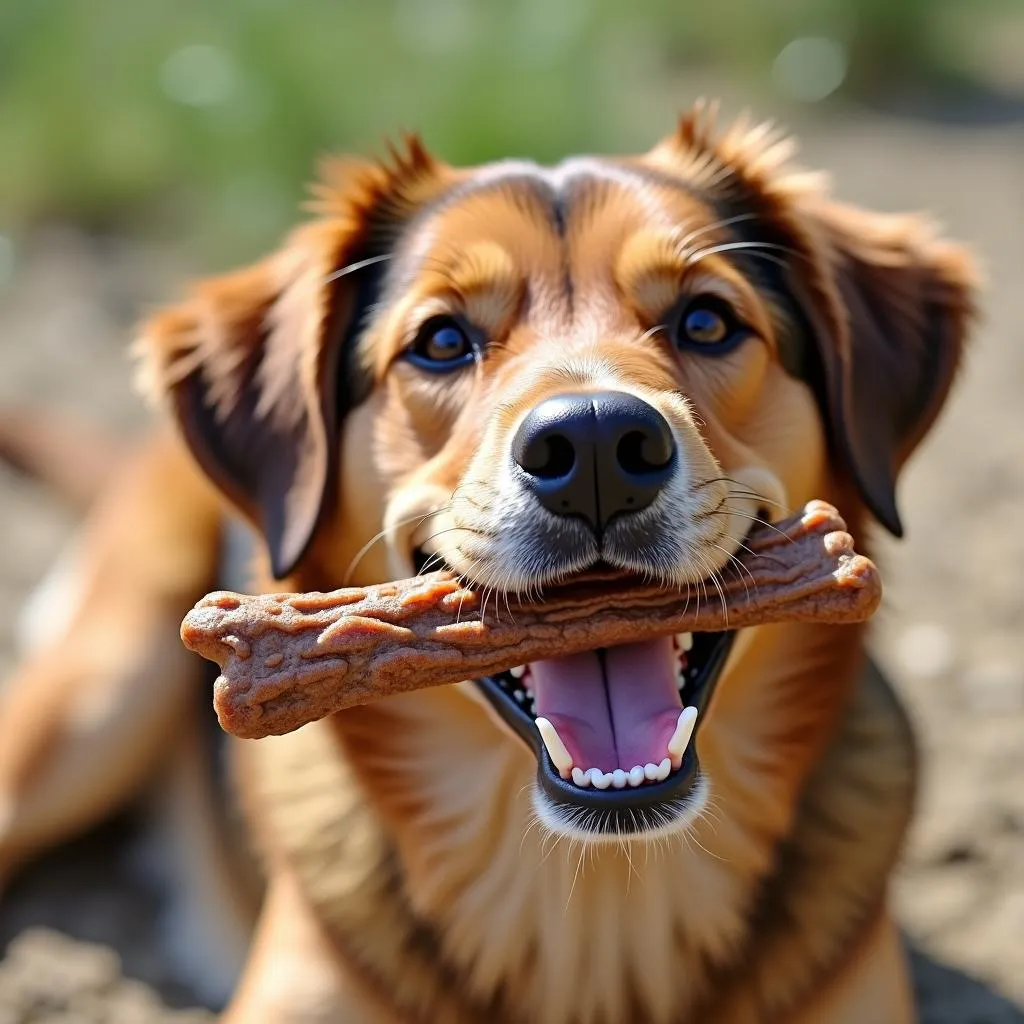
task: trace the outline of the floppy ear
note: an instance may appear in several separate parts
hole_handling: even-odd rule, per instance
[[[144,328],[138,344],[143,388],[167,403],[198,463],[263,534],[275,578],[288,576],[304,553],[336,489],[340,417],[359,398],[358,385],[343,355],[375,294],[376,271],[402,224],[425,198],[441,189],[448,170],[428,156],[416,139],[409,139],[406,152],[394,153],[391,165],[344,161],[328,167],[329,180],[316,191],[318,218],[295,231],[278,252],[249,268],[198,283],[188,300],[155,316]]]
[[[729,213],[739,212],[745,239],[768,243],[770,258],[783,262],[786,288],[807,320],[821,367],[819,399],[832,442],[870,510],[897,537],[903,532],[896,504],[895,485],[901,467],[934,420],[951,386],[973,315],[977,275],[968,250],[938,238],[929,222],[920,216],[876,214],[834,202],[827,197],[824,177],[789,167],[794,143],[767,124],[752,125],[743,118],[719,135],[714,111],[698,106],[680,122],[679,130],[648,155],[657,164],[685,172],[687,181],[702,187]]]
[[[899,470],[933,423],[951,387],[974,312],[975,271],[966,250],[936,237],[929,223],[922,217],[882,215],[816,198],[795,212],[805,220],[808,239],[807,259],[789,262],[789,275],[794,294],[809,321],[821,359],[830,432],[870,510],[895,536],[903,534],[894,491]]]

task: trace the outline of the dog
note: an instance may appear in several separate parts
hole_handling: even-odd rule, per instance
[[[573,158],[551,169],[515,160],[464,170],[445,165],[410,137],[383,159],[328,162],[313,196],[314,216],[262,263],[198,284],[188,298],[150,318],[137,343],[142,388],[162,409],[161,425],[97,496],[86,534],[37,605],[37,644],[10,685],[0,715],[0,871],[109,811],[172,749],[183,788],[174,836],[193,863],[218,948],[249,947],[224,1019],[230,1022],[542,1022],[546,1024],[901,1024],[915,1019],[904,953],[887,903],[887,884],[912,810],[916,772],[911,730],[888,684],[864,653],[864,628],[794,623],[642,643],[521,667],[503,678],[417,691],[346,711],[284,737],[228,744],[227,800],[212,799],[194,696],[201,665],[176,642],[180,615],[205,591],[223,583],[225,538],[253,538],[251,586],[308,591],[401,578],[445,565],[487,591],[499,616],[504,597],[600,564],[710,589],[734,567],[750,527],[820,497],[838,506],[862,549],[874,521],[900,536],[896,477],[944,405],[973,319],[976,275],[970,254],[919,217],[876,214],[835,202],[821,177],[795,168],[787,136],[744,118],[721,129],[713,110],[698,104],[650,153],[630,158]],[[696,688],[710,695],[694,731],[700,774],[650,790],[633,769],[657,766],[679,709]],[[542,712],[581,771],[556,797],[541,782],[553,768],[520,738]]]

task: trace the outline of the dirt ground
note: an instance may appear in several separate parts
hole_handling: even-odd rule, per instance
[[[844,197],[886,209],[932,209],[956,236],[974,243],[988,267],[985,319],[948,413],[902,480],[902,508],[910,532],[905,542],[882,544],[888,595],[875,632],[875,649],[900,688],[916,724],[924,760],[924,784],[918,818],[894,889],[899,916],[913,945],[916,983],[925,1024],[1024,1024],[1024,563],[1024,534],[1018,517],[1024,501],[1024,224],[1024,129],[959,129],[871,117],[804,134],[805,162],[830,168]],[[142,865],[136,818],[130,813],[36,862],[0,895],[0,1023],[203,1021],[195,994],[173,973],[162,945],[161,919],[168,899]],[[130,394],[124,346],[131,322],[150,301],[175,293],[183,268],[165,252],[55,229],[37,234],[16,256],[14,278],[0,285],[0,409],[25,399],[61,405],[126,433],[143,421],[143,412]],[[13,663],[10,616],[67,539],[73,519],[34,486],[0,469],[0,677]]]

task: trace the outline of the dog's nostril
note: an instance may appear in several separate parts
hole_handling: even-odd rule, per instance
[[[627,432],[619,441],[616,450],[616,458],[621,468],[629,475],[641,475],[665,469],[673,457],[673,449],[670,441],[660,434],[637,430]]]
[[[526,446],[521,454],[520,465],[533,476],[543,480],[554,480],[567,476],[572,470],[576,461],[576,454],[574,446],[568,438],[560,434],[552,433],[539,436]]]

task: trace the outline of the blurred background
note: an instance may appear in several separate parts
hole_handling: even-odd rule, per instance
[[[881,544],[890,588],[875,647],[907,700],[919,732],[925,773],[920,812],[895,889],[900,916],[916,949],[916,979],[926,1022],[1024,1022],[1024,708],[1024,414],[1024,39],[1024,0],[724,0],[698,5],[669,0],[373,0],[223,0],[144,4],[129,0],[0,0],[0,410],[25,400],[55,405],[126,435],[144,425],[145,412],[132,394],[125,350],[134,322],[154,303],[175,296],[187,278],[259,256],[294,222],[318,156],[337,150],[382,151],[387,137],[415,128],[441,157],[458,164],[514,155],[549,161],[577,151],[618,152],[647,148],[697,96],[721,97],[724,111],[777,118],[801,136],[804,163],[829,170],[842,197],[882,209],[927,209],[979,251],[990,279],[977,341],[948,412],[902,481],[906,542]],[[169,966],[161,947],[166,901],[132,811],[28,868],[0,896],[0,1022],[201,1020],[200,996]],[[73,531],[74,518],[36,487],[0,467],[0,674],[15,662],[11,617]]]

